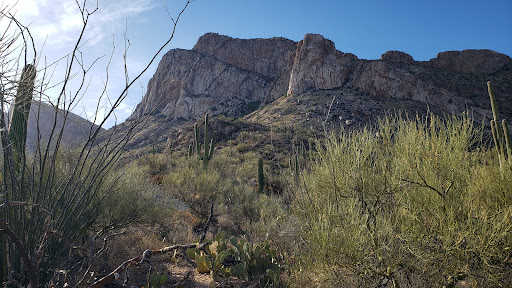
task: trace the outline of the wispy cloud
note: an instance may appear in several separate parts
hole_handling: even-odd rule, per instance
[[[85,10],[91,12],[98,8],[90,18],[83,38],[81,51],[86,51],[83,55],[86,68],[93,63],[100,57],[107,56],[99,60],[88,74],[86,81],[90,83],[80,104],[76,106],[74,112],[90,119],[95,112],[98,99],[102,93],[107,77],[106,67],[113,49],[113,38],[116,46],[114,57],[111,62],[108,74],[108,92],[102,96],[98,116],[102,116],[109,105],[108,96],[117,95],[123,90],[125,82],[124,77],[123,47],[126,19],[141,19],[148,17],[145,13],[156,7],[159,0],[90,0],[85,3]],[[50,64],[71,52],[77,40],[83,25],[82,16],[75,0],[19,0],[18,4],[10,10],[18,20],[29,28],[34,39],[39,54],[43,56],[38,66],[40,70],[45,63]],[[127,61],[130,74],[134,71],[140,71],[142,67],[140,56],[129,53]],[[118,108],[118,115],[122,121],[131,113],[135,105],[134,101],[126,101]],[[79,86],[79,79],[73,79],[68,86],[70,93]],[[64,75],[65,61],[57,66],[57,75]],[[56,96],[60,88],[56,88],[46,92],[51,98]],[[78,0],[80,5],[84,5],[84,0]],[[54,77],[56,81],[60,81],[59,76]],[[44,43],[44,49],[39,51]],[[140,92],[140,86],[136,89]]]
[[[76,40],[77,34],[81,29],[83,24],[82,17],[75,1],[69,0],[20,0],[14,10],[18,19],[23,23],[28,24],[37,42],[42,43],[47,37],[53,41],[46,43],[47,49],[59,48],[73,45]],[[155,7],[155,5],[152,0],[99,0],[97,1],[87,1],[85,4],[86,11],[94,11],[96,7],[100,8],[91,16],[84,39],[88,40],[87,45],[93,46],[111,38],[113,34],[123,31],[124,21],[127,18],[135,17]],[[83,7],[84,1],[78,1]]]

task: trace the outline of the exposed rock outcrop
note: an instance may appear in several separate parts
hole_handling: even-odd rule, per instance
[[[210,33],[200,38],[193,50],[181,50],[177,49],[169,51],[162,59],[155,74],[148,84],[147,93],[131,117],[136,118],[148,113],[159,112],[173,118],[194,119],[202,115],[206,112],[236,116],[253,111],[258,108],[261,102],[270,101],[285,94],[291,67],[291,54],[295,50],[296,42],[282,38],[242,40]]]
[[[321,34],[307,34],[302,41],[298,43],[295,57],[288,88],[288,94],[299,94],[311,89],[330,89],[343,86],[348,79],[352,71],[357,58],[355,55],[341,52],[336,50],[333,42],[324,38]]]
[[[413,63],[415,62],[412,56],[404,52],[392,50],[393,51],[388,51],[381,55],[380,60],[384,61],[402,63]]]
[[[353,77],[348,85],[376,97],[387,99],[391,98],[415,100],[425,103],[430,106],[437,108],[442,108],[443,111],[451,113],[456,112],[462,112],[465,108],[465,103],[458,95],[455,91],[450,91],[429,81],[425,81],[415,75],[426,73],[424,68],[420,66],[409,66],[397,65],[393,62],[377,61],[366,61],[360,63],[353,73]]]
[[[427,63],[434,67],[448,70],[461,73],[483,73],[487,74],[494,73],[502,69],[506,66],[510,64],[511,60],[508,56],[489,50],[485,49],[481,50],[446,51],[438,53],[436,58],[432,59]]]
[[[255,72],[269,77],[276,78],[280,77],[290,66],[292,52],[295,52],[297,43],[291,40],[284,38],[256,39],[239,39],[221,35],[214,33],[208,33],[200,37],[193,50],[199,53],[214,57],[221,61],[246,70]]]
[[[377,99],[399,99],[417,101],[443,113],[461,112],[469,108],[484,114],[489,110],[485,82],[489,80],[496,81],[497,97],[501,99],[504,115],[512,115],[512,59],[506,55],[488,50],[470,50],[442,52],[436,58],[424,62],[416,61],[408,54],[398,51],[389,51],[383,54],[379,60],[362,60],[351,54],[337,51],[333,42],[317,34],[308,34],[298,43],[282,38],[260,39],[236,39],[212,33],[208,33],[199,39],[193,50],[171,50],[163,57],[155,74],[148,84],[147,93],[131,117],[135,118],[150,112],[160,113],[172,119],[195,119],[207,112],[237,117],[246,114],[284,94],[299,95],[309,90],[321,90],[342,88],[355,93],[361,92]]]

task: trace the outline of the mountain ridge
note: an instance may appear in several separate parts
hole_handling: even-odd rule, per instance
[[[239,39],[213,33],[202,35],[192,50],[174,49],[165,54],[155,74],[149,82],[147,92],[129,119],[135,119],[149,113],[160,113],[175,120],[179,118],[187,120],[194,119],[207,112],[213,115],[221,114],[232,117],[243,116],[287,94],[298,95],[310,90],[345,88],[358,89],[372,96],[382,98],[413,99],[440,108],[443,112],[458,113],[468,108],[484,109],[480,102],[475,103],[464,94],[481,93],[486,89],[475,89],[476,80],[482,78],[494,78],[499,82],[511,75],[512,59],[506,55],[489,50],[470,50],[441,52],[429,61],[416,61],[406,53],[398,51],[389,51],[383,54],[379,60],[360,59],[353,54],[336,50],[334,43],[318,34],[306,34],[303,40],[297,42],[284,38],[276,37],[268,39]],[[507,99],[511,99],[510,81],[506,80],[506,86],[503,90],[498,82],[496,87]],[[485,87],[485,81],[494,79],[484,79],[478,85]]]
[[[143,117],[147,117],[146,126],[140,128],[125,148],[136,151],[154,146],[159,152],[164,149],[179,150],[188,145],[192,138],[192,122],[200,123],[205,113],[209,113],[213,130],[226,130],[226,124],[238,127],[229,133],[218,131],[218,140],[225,143],[238,134],[237,128],[271,133],[275,127],[299,127],[303,132],[347,128],[362,127],[391,112],[404,113],[410,116],[431,113],[439,115],[469,112],[477,124],[492,117],[486,82],[492,80],[501,117],[512,119],[512,59],[506,55],[489,50],[470,50],[442,52],[428,61],[415,61],[409,54],[398,51],[387,51],[377,60],[359,59],[356,55],[337,51],[333,42],[317,34],[307,34],[302,41],[296,42],[282,38],[260,39],[238,39],[213,33],[201,37],[193,50],[173,49],[166,53],[154,75],[149,82],[147,92],[129,119],[116,128],[118,134]],[[275,46],[287,48],[274,51]],[[226,116],[222,120],[215,116]]]

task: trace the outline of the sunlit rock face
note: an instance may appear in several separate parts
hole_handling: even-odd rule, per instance
[[[201,37],[192,50],[173,49],[164,55],[153,78],[149,81],[146,94],[132,115],[131,120],[150,113],[165,115],[169,119],[196,119],[207,112],[213,115],[222,114],[233,117],[239,117],[267,104],[286,94],[296,96],[311,90],[317,91],[342,88],[354,94],[363,93],[384,101],[388,99],[403,99],[419,101],[435,110],[445,113],[455,113],[467,110],[479,111],[481,117],[487,116],[489,108],[485,81],[492,80],[495,84],[497,97],[501,99],[503,115],[512,115],[512,59],[506,55],[488,50],[470,50],[442,52],[429,61],[415,61],[409,54],[398,51],[387,51],[377,60],[358,59],[355,55],[337,50],[333,42],[318,34],[306,34],[302,40],[297,42],[282,38],[258,39],[238,39],[209,32]]]
[[[299,94],[311,89],[329,89],[341,87],[345,84],[353,70],[357,60],[355,55],[341,52],[336,50],[333,42],[324,38],[322,35],[314,34],[307,34],[302,41],[298,43],[288,88],[288,94]]]
[[[261,39],[236,39],[212,33],[208,33],[199,39],[193,50],[181,50],[177,49],[169,51],[162,59],[153,78],[149,81],[146,95],[131,117],[136,118],[149,113],[160,113],[173,118],[194,119],[208,112],[215,114],[224,114],[228,116],[238,116],[258,108],[262,102],[269,102],[285,94],[291,68],[292,54],[295,50],[296,42],[283,38]]]

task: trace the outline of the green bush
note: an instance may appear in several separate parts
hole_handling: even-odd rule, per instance
[[[387,281],[408,286],[435,286],[452,285],[459,279],[470,279],[482,285],[495,285],[505,277],[510,277],[512,232],[512,172],[500,177],[498,160],[482,144],[482,129],[473,127],[471,119],[466,117],[441,119],[431,115],[424,119],[384,118],[375,128],[332,135],[321,148],[316,159],[304,176],[305,186],[297,191],[294,211],[302,223],[302,237],[305,241],[297,254],[298,262],[295,267],[303,272],[294,274],[296,283],[308,282],[307,277],[311,277],[313,282],[322,285],[346,285],[375,286]],[[483,151],[478,153],[476,147]]]
[[[116,227],[125,227],[132,224],[141,223],[154,223],[164,225],[166,220],[170,217],[174,209],[172,205],[162,197],[162,191],[156,185],[152,185],[150,178],[146,174],[145,167],[140,167],[135,163],[129,165],[116,174],[110,175],[111,181],[115,181],[115,185],[111,186],[100,206],[99,212],[99,216],[96,222],[97,229],[102,229]]]
[[[210,206],[223,194],[225,187],[223,184],[223,179],[218,172],[213,169],[206,170],[202,169],[199,169],[197,163],[190,162],[189,165],[184,165],[175,170],[172,170],[164,179],[164,184],[168,195],[182,201],[199,217],[204,220],[206,220],[210,213]]]

